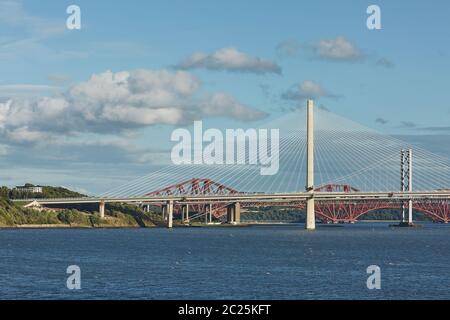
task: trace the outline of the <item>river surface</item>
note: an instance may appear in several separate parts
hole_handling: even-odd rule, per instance
[[[155,229],[68,229],[0,230],[0,299],[7,299],[450,299],[450,225],[426,224],[421,229],[389,228],[387,223],[359,223],[354,225],[336,226],[319,226],[315,232],[304,231],[302,224],[232,228],[228,227]],[[81,290],[69,290],[66,285],[67,277],[66,269],[70,265],[78,265],[81,271]],[[368,290],[366,283],[368,276],[367,267],[371,265],[378,265],[381,271],[381,289]]]

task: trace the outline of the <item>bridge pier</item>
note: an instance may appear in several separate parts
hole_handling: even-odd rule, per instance
[[[413,224],[413,206],[412,199],[409,199],[408,204],[408,222],[409,224]]]
[[[105,202],[103,201],[102,200],[99,204],[99,212],[100,218],[104,218],[105,216]]]
[[[235,224],[240,224],[241,210],[240,204],[238,201],[236,204],[235,202],[234,215],[234,220]]]
[[[168,217],[167,222],[167,226],[168,228],[172,228],[173,226],[173,200],[169,200],[167,203],[167,213]]]
[[[305,228],[308,230],[315,230],[315,211],[314,188],[314,122],[313,113],[314,109],[312,100],[308,100],[307,103],[307,176],[306,191],[311,194],[311,197],[307,199],[306,206],[306,221]]]
[[[142,210],[145,212],[150,212],[150,204],[143,204],[145,203],[141,204]]]
[[[212,204],[210,203],[208,207],[209,211],[208,209],[209,215],[209,223],[212,223]]]
[[[231,205],[228,205],[226,209],[227,209],[227,223],[231,224],[234,218],[233,217],[233,210]]]
[[[240,203],[238,202],[234,203],[233,203],[227,206],[227,223],[234,224],[239,224],[240,222],[241,210]]]
[[[212,221],[212,220],[211,203],[205,205],[205,224],[211,223]]]
[[[182,218],[182,222],[184,223],[186,223],[184,222],[189,223],[189,206],[188,204],[185,204],[181,205]]]
[[[168,205],[164,204],[161,206],[161,210],[162,220],[165,221],[166,221],[166,218],[167,206]]]
[[[185,207],[185,219],[184,221],[188,223],[190,222],[189,215],[189,204],[186,204]]]
[[[189,223],[189,204],[182,204],[181,207],[181,222],[185,223],[185,222]]]
[[[413,172],[412,165],[412,151],[411,147],[408,151],[408,162],[409,176],[408,191],[410,192],[414,191],[412,189],[412,176]],[[409,211],[408,218],[408,223],[411,224],[413,223],[413,208],[412,199],[409,199],[408,205],[409,203],[408,213]]]

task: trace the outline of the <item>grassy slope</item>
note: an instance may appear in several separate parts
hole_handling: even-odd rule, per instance
[[[72,205],[73,206],[64,205],[42,210],[29,209],[22,207],[27,202],[13,202],[7,199],[40,198],[60,198],[85,197],[85,195],[62,187],[44,186],[42,193],[26,193],[5,187],[0,187],[0,227],[10,227],[32,225],[34,226],[45,225],[84,227],[147,227],[156,225],[160,223],[160,216],[152,213],[146,213],[135,206],[126,204],[107,204],[105,212],[106,216],[102,220],[98,215],[98,204]]]
[[[106,211],[107,216],[103,220],[92,211],[71,208],[67,208],[52,210],[45,210],[41,211],[25,208],[4,198],[0,198],[0,227],[12,227],[24,225],[48,225],[82,227],[150,227],[159,223],[159,216],[151,213],[145,213],[140,209],[130,205],[117,205],[107,206]]]
[[[25,192],[14,189],[9,189],[5,187],[2,188],[2,195],[11,199],[36,198],[73,198],[86,197],[86,195],[67,189],[63,187],[43,186],[42,189],[42,193],[33,193]],[[34,186],[28,183],[27,186]]]

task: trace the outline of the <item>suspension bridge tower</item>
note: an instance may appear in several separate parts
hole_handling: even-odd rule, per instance
[[[306,208],[306,221],[305,228],[308,230],[315,230],[315,212],[314,189],[314,107],[313,100],[308,100],[307,103],[307,161],[306,190],[311,196],[307,199]]]
[[[401,192],[412,192],[412,150],[411,148],[407,150],[401,150]],[[413,199],[409,198],[408,203],[408,215],[406,218],[406,210],[405,203],[406,202],[402,201],[402,224],[411,225],[413,224],[413,216],[412,218],[413,211],[413,207],[412,200]]]

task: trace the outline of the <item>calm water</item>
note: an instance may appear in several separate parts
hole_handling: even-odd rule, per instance
[[[320,299],[392,299],[450,299],[450,225],[427,224],[421,229],[392,229],[383,223],[361,223],[342,227],[321,227],[314,233],[304,231],[302,225],[237,228],[131,229],[101,230],[0,230],[0,299],[99,299]],[[66,267],[74,264],[81,267],[81,290],[67,290],[66,285]],[[381,268],[381,290],[368,290],[366,286],[366,267],[374,264]]]

